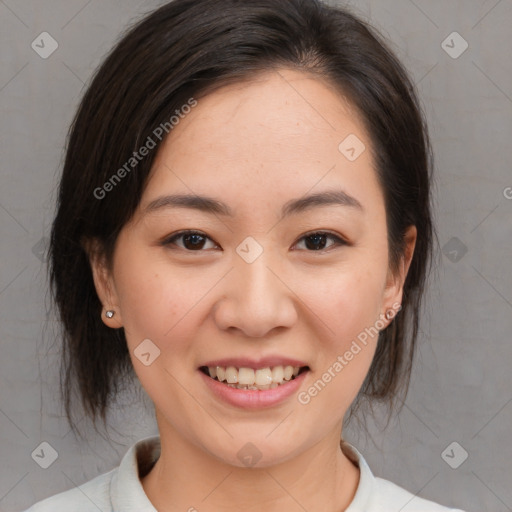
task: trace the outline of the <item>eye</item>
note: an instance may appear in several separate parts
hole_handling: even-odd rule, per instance
[[[203,233],[196,231],[191,230],[187,230],[175,234],[170,237],[165,239],[161,244],[165,246],[170,245],[176,245],[181,248],[190,251],[200,251],[201,249],[205,249],[205,245],[207,245],[207,241],[214,242]],[[182,238],[183,243],[182,245],[175,243]],[[214,247],[219,247],[214,243],[213,243]]]
[[[327,249],[337,246],[344,245],[348,245],[348,243],[344,240],[338,236],[332,233],[323,231],[318,231],[306,235],[301,238],[300,241],[305,240],[305,247],[311,251],[322,251],[326,250],[326,243],[327,239],[334,240],[334,243],[327,247]]]
[[[219,247],[213,240],[201,232],[192,230],[187,230],[176,233],[162,241],[162,245],[166,246],[170,245],[174,245],[189,252],[199,252],[203,249],[210,249]],[[330,232],[320,231],[304,235],[296,245],[299,245],[303,240],[305,243],[305,247],[308,252],[319,252],[324,251],[332,247],[343,245],[349,245],[346,241]],[[333,243],[326,247],[326,243],[329,238],[335,243]],[[214,247],[207,247],[208,241],[212,243]],[[176,243],[182,239],[182,243]]]

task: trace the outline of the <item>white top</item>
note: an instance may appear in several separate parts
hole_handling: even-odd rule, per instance
[[[160,455],[160,440],[159,435],[143,439],[134,444],[127,452],[118,467],[91,480],[75,488],[62,492],[37,503],[24,512],[157,512],[145,493],[139,478],[147,474]],[[458,509],[451,509],[418,497],[387,480],[374,476],[365,460],[356,448],[345,441],[341,441],[341,447],[346,456],[356,463],[360,469],[360,478],[354,499],[345,512],[464,512]]]

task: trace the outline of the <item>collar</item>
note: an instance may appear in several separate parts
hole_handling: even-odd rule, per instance
[[[140,479],[150,471],[160,454],[160,436],[151,436],[140,440],[130,447],[113,476],[111,482],[110,495],[113,508],[116,512],[157,512],[145,493]],[[369,499],[373,492],[375,484],[375,478],[361,453],[353,445],[341,439],[340,446],[344,454],[360,468],[360,477],[354,498],[345,512],[365,512]]]

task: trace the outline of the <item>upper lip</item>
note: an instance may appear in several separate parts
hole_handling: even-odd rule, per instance
[[[239,368],[243,367],[257,369],[279,366],[286,366],[301,367],[308,366],[305,362],[295,359],[287,357],[275,355],[276,356],[269,356],[257,359],[253,359],[246,357],[235,357],[212,360],[204,363],[204,364],[200,366],[214,367],[218,366],[223,367],[227,367],[231,366]]]

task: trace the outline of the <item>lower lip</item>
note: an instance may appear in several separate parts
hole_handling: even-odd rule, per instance
[[[214,379],[208,376],[200,370],[198,370],[206,384],[215,395],[224,401],[234,406],[247,409],[255,409],[273,406],[282,402],[288,398],[297,391],[303,382],[305,377],[309,370],[303,372],[293,379],[273,389],[263,390],[244,390],[233,388]]]

